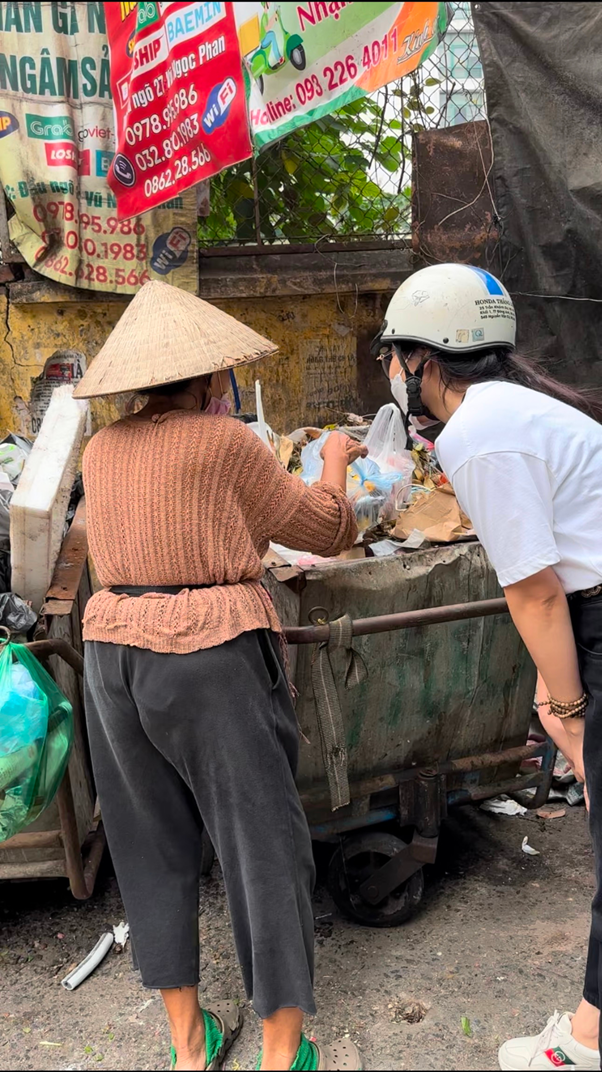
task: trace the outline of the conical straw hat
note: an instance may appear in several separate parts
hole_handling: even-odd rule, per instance
[[[208,374],[257,360],[277,351],[277,346],[223,311],[189,293],[163,282],[153,280],[145,284],[136,294],[74,392],[75,398],[85,398],[129,392]]]

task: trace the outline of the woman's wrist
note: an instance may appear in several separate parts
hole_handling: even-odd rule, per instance
[[[573,718],[584,718],[589,702],[589,696],[581,686],[581,691],[574,699],[565,699],[561,700],[554,696],[550,695],[546,700],[540,701],[535,705],[539,708],[547,706],[549,714],[553,715],[562,720]]]
[[[349,463],[347,453],[345,449],[337,445],[330,448],[324,447],[322,451],[322,456],[323,460],[344,461],[347,466]]]

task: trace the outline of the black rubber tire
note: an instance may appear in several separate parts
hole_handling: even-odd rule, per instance
[[[201,876],[206,877],[211,873],[215,859],[215,850],[206,829],[203,827],[201,849],[201,861],[200,870]]]
[[[378,905],[368,904],[356,890],[365,880],[407,844],[393,835],[379,831],[365,831],[346,838],[335,851],[330,861],[328,876],[328,888],[338,908],[348,917],[362,924],[374,927],[388,927],[397,926],[409,919],[418,907],[424,892],[424,877],[422,867]]]
[[[298,70],[301,71],[305,70],[307,63],[305,49],[301,46],[297,46],[290,52],[290,61],[293,67]]]

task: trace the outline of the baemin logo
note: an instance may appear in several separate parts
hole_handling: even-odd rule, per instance
[[[19,129],[19,123],[16,117],[12,113],[5,111],[0,111],[0,139]]]
[[[127,187],[132,187],[135,183],[136,175],[134,167],[125,155],[119,153],[114,157],[113,164],[113,172],[116,179],[123,185]]]
[[[224,82],[214,87],[209,94],[202,122],[205,132],[209,134],[223,125],[228,116],[232,102],[236,95],[237,89],[236,84],[232,78],[228,77]]]

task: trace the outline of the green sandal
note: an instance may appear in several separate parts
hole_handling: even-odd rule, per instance
[[[207,1070],[216,1070],[220,1069],[226,1054],[240,1033],[243,1025],[243,1017],[241,1011],[234,1001],[215,1002],[210,1009],[201,1009],[204,1020]],[[176,1050],[172,1045],[171,1052],[171,1069],[175,1070],[177,1059]]]
[[[302,1033],[301,1042],[294,1061],[289,1072],[353,1072],[362,1070],[363,1066],[359,1050],[353,1043],[346,1039],[339,1040],[330,1046],[321,1046],[315,1042],[309,1040]],[[262,1053],[260,1053],[256,1067],[258,1070],[261,1066]]]

